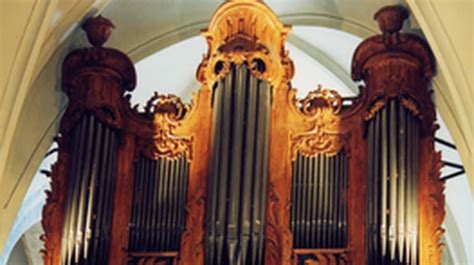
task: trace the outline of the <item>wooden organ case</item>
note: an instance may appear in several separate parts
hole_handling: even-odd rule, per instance
[[[126,55],[117,50],[101,47],[111,34],[112,22],[102,17],[90,19],[83,26],[93,47],[73,51],[66,57],[62,69],[62,86],[69,99],[69,105],[62,119],[58,137],[59,157],[51,172],[52,186],[43,215],[45,249],[44,260],[46,265],[83,264],[283,265],[316,264],[439,264],[444,207],[443,184],[439,181],[440,155],[434,151],[435,111],[428,87],[435,70],[435,61],[427,43],[417,36],[398,32],[408,15],[403,7],[391,6],[383,8],[374,15],[383,33],[367,39],[358,46],[353,58],[352,79],[365,82],[356,98],[343,98],[335,91],[319,87],[300,100],[290,83],[295,68],[283,45],[291,27],[283,25],[263,2],[250,0],[226,1],[217,11],[204,34],[210,48],[197,69],[197,78],[202,86],[194,95],[191,105],[184,103],[176,96],[155,94],[141,111],[130,105],[128,91],[134,90],[136,79],[133,65]]]

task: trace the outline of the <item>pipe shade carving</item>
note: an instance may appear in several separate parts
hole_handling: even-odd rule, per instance
[[[443,184],[439,179],[440,155],[434,151],[435,111],[428,88],[435,71],[435,62],[427,43],[414,35],[399,32],[408,14],[402,7],[385,7],[375,14],[383,34],[366,39],[356,50],[353,59],[352,76],[355,81],[365,81],[357,98],[344,99],[334,90],[319,86],[302,99],[296,98],[296,88],[291,87],[294,66],[284,46],[290,27],[283,25],[263,2],[251,0],[230,0],[220,5],[203,34],[210,47],[197,69],[196,78],[202,85],[188,105],[175,96],[155,93],[142,110],[130,105],[128,91],[132,91],[136,83],[133,65],[124,53],[103,46],[114,24],[102,17],[89,19],[84,26],[93,47],[72,51],[65,59],[62,69],[62,86],[70,102],[60,125],[58,161],[51,170],[52,186],[44,212],[45,264],[154,264],[213,265],[260,264],[271,265],[326,264],[439,264],[444,207]]]

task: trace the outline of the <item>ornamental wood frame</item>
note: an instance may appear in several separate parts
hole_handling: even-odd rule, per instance
[[[441,225],[444,215],[443,183],[439,180],[440,154],[434,151],[435,111],[428,88],[429,83],[435,72],[434,58],[426,42],[417,36],[398,32],[407,14],[403,8],[390,6],[382,9],[375,15],[383,34],[366,39],[356,50],[352,64],[352,76],[355,81],[365,81],[358,96],[353,99],[342,98],[336,91],[318,87],[301,100],[296,98],[296,89],[289,86],[295,70],[284,44],[291,28],[281,23],[273,12],[263,2],[250,0],[224,2],[214,14],[207,29],[202,33],[208,44],[208,50],[197,70],[196,77],[202,87],[193,94],[192,104],[185,104],[176,96],[155,94],[148,102],[143,112],[131,106],[126,92],[134,90],[136,77],[132,62],[120,51],[102,47],[111,32],[112,23],[101,17],[89,20],[83,26],[93,47],[75,50],[66,57],[62,70],[62,86],[69,99],[69,106],[62,119],[58,139],[59,149],[58,160],[51,171],[52,187],[43,213],[44,241],[44,263],[48,265],[61,265],[61,233],[64,221],[65,197],[71,163],[71,130],[84,113],[91,113],[119,134],[112,221],[108,264],[128,264],[130,257],[141,253],[131,253],[128,249],[134,170],[134,162],[140,154],[151,159],[185,157],[191,162],[187,190],[186,223],[178,253],[147,253],[142,259],[143,264],[159,264],[158,257],[168,256],[175,257],[173,264],[204,265],[205,208],[207,177],[209,169],[212,117],[212,96],[214,83],[226,75],[233,65],[247,64],[255,76],[270,83],[272,87],[271,119],[265,231],[265,265],[283,265],[296,264],[297,255],[312,254],[318,259],[308,260],[308,264],[330,264],[334,253],[343,254],[346,264],[366,264],[366,183],[367,156],[366,123],[391,99],[397,99],[421,121],[420,157],[418,205],[419,211],[419,264],[440,264],[441,256],[440,238],[443,232]],[[292,164],[298,153],[312,157],[320,154],[333,155],[343,150],[348,154],[348,243],[344,249],[293,249],[290,223]],[[264,62],[265,72],[256,71],[255,61]]]

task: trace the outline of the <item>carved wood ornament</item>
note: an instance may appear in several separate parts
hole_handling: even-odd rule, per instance
[[[391,6],[382,9],[374,15],[383,33],[367,39],[359,45],[353,57],[352,74],[353,81],[365,81],[357,98],[348,107],[342,103],[348,100],[341,97],[336,91],[319,86],[302,99],[296,99],[296,89],[289,85],[295,69],[284,44],[290,31],[263,2],[255,0],[230,0],[223,3],[214,14],[207,29],[202,32],[208,43],[208,50],[197,70],[196,77],[202,87],[193,94],[192,104],[185,104],[177,96],[155,93],[141,112],[130,104],[130,95],[125,95],[134,89],[137,80],[133,64],[127,56],[119,51],[102,47],[110,35],[113,24],[103,17],[90,19],[83,26],[93,47],[75,50],[66,57],[62,70],[62,86],[69,99],[69,105],[61,122],[58,160],[51,171],[52,185],[43,214],[45,250],[44,263],[50,265],[61,265],[61,242],[65,213],[66,187],[70,179],[72,146],[70,142],[75,126],[84,115],[91,114],[117,133],[119,140],[116,154],[115,181],[110,229],[110,244],[108,248],[108,264],[170,264],[163,260],[171,257],[173,264],[194,265],[205,265],[205,205],[211,154],[211,140],[214,85],[231,71],[233,65],[246,65],[254,76],[270,84],[272,90],[269,138],[268,182],[265,220],[264,265],[283,265],[298,264],[299,257],[306,256],[305,264],[335,264],[336,259],[343,264],[366,264],[366,172],[368,168],[366,131],[368,123],[394,98],[421,123],[418,205],[419,213],[419,264],[439,264],[441,255],[440,238],[442,234],[441,223],[444,217],[443,183],[438,180],[441,165],[440,154],[434,151],[435,110],[427,87],[435,71],[435,61],[427,43],[419,37],[399,32],[404,19],[409,16],[404,8]],[[311,157],[322,155],[332,157],[344,151],[348,158],[347,213],[348,217],[347,246],[340,248],[318,249],[297,249],[293,247],[293,237],[290,224],[292,201],[292,163],[300,155]],[[155,161],[162,159],[173,160],[185,157],[190,165],[187,185],[185,225],[178,252],[134,252],[130,250],[130,223],[136,161],[142,156]]]

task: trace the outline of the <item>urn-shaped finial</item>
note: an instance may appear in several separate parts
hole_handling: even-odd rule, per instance
[[[82,27],[86,33],[89,41],[94,47],[101,47],[109,38],[113,28],[116,28],[110,20],[99,15],[99,16],[87,19]]]
[[[380,30],[385,34],[389,34],[397,32],[401,30],[404,20],[408,18],[408,13],[406,9],[402,6],[386,6],[381,9],[375,13],[374,18],[378,22]]]

